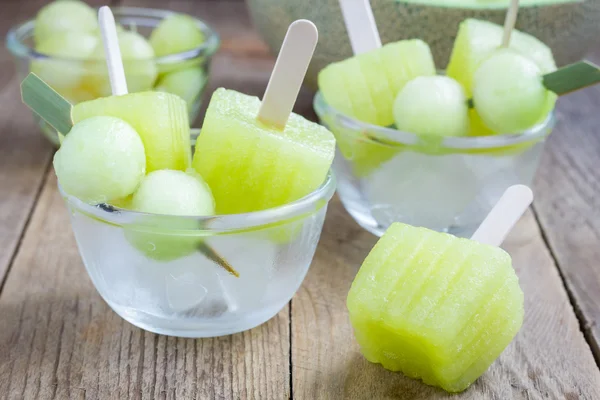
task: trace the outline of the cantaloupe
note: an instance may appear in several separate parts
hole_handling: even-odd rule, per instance
[[[497,24],[503,24],[509,0],[436,0],[370,0],[383,43],[416,38],[422,39],[430,45],[437,66],[443,69],[447,65],[459,24],[466,18],[489,20]],[[319,44],[307,76],[307,81],[313,88],[317,87],[317,73],[328,64],[353,56],[338,0],[248,0],[250,14],[254,24],[271,49],[276,53],[290,23],[299,18],[309,19],[315,23],[320,33]],[[549,46],[554,53],[556,62],[560,66],[580,60],[596,42],[600,34],[600,2],[596,0],[522,0],[516,28],[533,35]]]

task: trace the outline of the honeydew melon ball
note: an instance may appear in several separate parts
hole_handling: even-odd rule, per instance
[[[130,93],[150,90],[153,86],[157,77],[158,72],[154,59],[155,56],[154,51],[148,42],[143,36],[136,32],[130,31],[123,31],[118,33],[118,37],[119,45],[124,67],[128,89]],[[95,48],[91,57],[93,60],[89,78],[89,83],[98,96],[102,97],[106,97],[111,95],[110,81],[108,76],[108,72],[105,61],[105,54],[103,42],[99,41]]]
[[[525,57],[509,49],[503,49],[497,51],[480,65],[476,71],[473,80],[473,101],[478,114],[486,125],[495,132],[504,133],[516,133],[530,128],[540,121],[547,109],[550,93],[543,85],[541,71],[537,64]]]
[[[74,0],[63,0],[59,1],[55,1],[43,7],[38,13],[36,17],[34,29],[34,38],[36,43],[40,43],[56,33],[69,33],[76,36],[82,33],[90,33],[96,31],[98,28],[97,16],[95,10],[82,1]]]
[[[75,124],[65,137],[60,148],[55,154],[53,164],[58,180],[65,192],[91,204],[106,203],[129,196],[136,190],[145,174],[146,163],[145,150],[141,139],[136,131],[124,121],[113,117],[101,116],[87,119]]]
[[[201,67],[194,67],[181,70],[174,71],[163,75],[158,81],[156,85],[155,90],[174,94],[186,101],[189,112],[198,99],[207,81],[205,73]]]
[[[438,136],[460,136],[467,135],[469,128],[468,106],[466,97],[462,86],[453,79],[445,76],[421,76],[409,81],[398,94],[394,102],[393,113],[396,125],[399,130],[421,135]]]
[[[64,96],[71,100],[75,100],[74,97],[80,97],[78,93],[83,90],[79,87],[86,72],[84,60],[90,57],[94,51],[99,41],[98,37],[91,33],[60,32],[49,36],[40,41],[35,48],[36,52],[49,56],[47,59],[39,59],[31,63],[31,71],[35,73],[49,85]]]
[[[169,215],[190,216],[202,216],[215,214],[215,203],[211,192],[208,186],[199,175],[192,172],[186,172],[175,170],[158,170],[150,173],[144,178],[132,199],[132,206],[134,210],[146,213]]]
[[[130,205],[133,210],[146,213],[179,216],[202,216],[213,215],[215,211],[214,199],[209,187],[199,175],[193,171],[186,172],[175,170],[158,170],[150,173],[144,178],[138,189],[134,194]],[[148,257],[160,261],[169,261],[189,254],[195,251],[202,242],[202,238],[194,235],[192,231],[199,226],[193,219],[185,219],[148,216],[144,225],[127,227],[126,236],[130,243]]]
[[[158,57],[174,54],[191,50],[200,46],[205,40],[204,34],[198,26],[195,19],[189,16],[181,14],[173,14],[162,20],[156,28],[152,31],[149,41],[155,53]]]

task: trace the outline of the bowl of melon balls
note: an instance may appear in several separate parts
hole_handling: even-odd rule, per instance
[[[204,22],[191,16],[164,10],[129,7],[117,7],[113,10],[117,26],[119,43],[126,76],[130,92],[161,91],[177,95],[186,101],[190,121],[194,121],[199,111],[203,94],[208,78],[211,57],[217,51],[220,42],[217,33]],[[62,0],[52,2],[42,7],[34,18],[16,26],[9,31],[6,38],[6,45],[15,58],[18,76],[21,80],[30,72],[34,72],[61,95],[73,104],[111,95],[111,89],[97,17],[97,10],[79,0]],[[35,119],[45,136],[58,146],[58,140],[55,130],[34,114]]]
[[[380,237],[395,220],[469,238],[508,186],[519,184],[531,185],[546,140],[555,123],[554,107],[558,96],[581,87],[585,76],[598,76],[598,68],[589,62],[579,62],[557,70],[552,51],[546,44],[526,33],[514,30],[507,45],[503,44],[505,31],[502,26],[484,20],[466,19],[460,24],[447,69],[441,72],[435,64],[428,43],[418,38],[393,42],[329,65],[318,73],[319,92],[315,96],[314,107],[321,120],[336,136],[337,148],[334,170],[338,179],[338,192],[346,209],[362,227]]]

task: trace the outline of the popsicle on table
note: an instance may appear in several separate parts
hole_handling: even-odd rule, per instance
[[[427,384],[438,386],[450,392],[463,391],[482,374],[500,354],[520,329],[523,319],[523,296],[508,253],[497,247],[531,202],[532,196],[528,187],[517,185],[508,189],[471,240],[399,223],[393,224],[381,238],[366,258],[353,283],[347,299],[347,305],[356,338],[365,357],[371,362],[380,363],[387,369],[402,372],[409,377],[422,379]]]
[[[332,134],[325,128],[291,112],[317,41],[316,27],[310,21],[300,20],[291,24],[285,39],[262,102],[258,98],[222,88],[216,90],[211,99],[203,125],[202,133],[197,140],[192,166],[206,181],[213,191],[217,214],[246,213],[280,206],[299,199],[317,189],[325,180],[334,156],[335,140]]]

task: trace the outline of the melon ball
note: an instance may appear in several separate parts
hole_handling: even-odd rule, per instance
[[[166,73],[162,76],[157,83],[155,90],[174,94],[186,101],[189,112],[194,104],[198,99],[207,81],[204,71],[199,67],[194,67]]]
[[[485,124],[495,132],[504,133],[516,133],[530,128],[540,121],[547,109],[550,93],[543,85],[541,71],[537,64],[525,57],[509,49],[502,49],[497,51],[480,65],[476,71],[473,80],[473,100],[476,110]]]
[[[197,173],[174,170],[158,170],[150,173],[144,178],[132,199],[132,206],[134,210],[146,213],[186,216],[201,216],[214,214],[215,206],[213,196],[208,186]]]
[[[198,26],[195,19],[189,16],[181,14],[174,14],[161,21],[157,27],[152,31],[149,41],[155,52],[156,56],[159,57],[191,50],[200,46],[205,40],[204,34]]]
[[[146,39],[141,35],[136,32],[130,31],[123,31],[118,33],[118,40],[124,68],[128,89],[130,93],[150,90],[153,86],[158,74],[157,68],[154,59],[155,56],[154,51]],[[106,97],[111,95],[111,87],[105,60],[105,54],[103,42],[99,41],[91,57],[93,60],[88,83],[100,97]]]
[[[130,205],[133,210],[146,213],[179,216],[200,216],[213,215],[215,211],[214,199],[208,186],[198,174],[192,171],[188,172],[173,170],[158,170],[150,173],[146,176],[133,196]],[[193,231],[199,228],[199,224],[193,219],[170,218],[151,216],[147,216],[143,224],[129,226],[126,230],[126,237],[132,245],[148,257],[158,261],[168,261],[191,254],[199,248],[202,243],[202,235],[194,235]]]
[[[129,196],[136,190],[145,174],[146,162],[144,145],[138,133],[125,121],[112,117],[101,116],[90,118],[77,123],[65,137],[60,148],[55,154],[53,164],[59,182],[65,192],[91,204],[106,203]]]
[[[86,72],[85,67],[84,60],[90,57],[99,41],[96,35],[88,33],[59,32],[40,40],[35,48],[36,52],[50,56],[46,59],[38,59],[32,62],[31,67],[31,71],[35,73],[49,85],[64,96],[72,100],[71,94],[82,90],[79,86]]]
[[[441,76],[422,76],[409,81],[398,94],[393,104],[393,113],[397,129],[419,135],[440,136],[462,136],[467,134],[469,130],[469,124],[467,100],[462,86],[452,78]]]
[[[40,43],[44,40],[56,33],[65,32],[76,35],[87,32],[90,33],[96,31],[98,27],[97,16],[95,10],[82,1],[74,0],[63,0],[61,1],[55,1],[43,7],[38,13],[36,17],[34,29],[34,38],[36,43]]]

